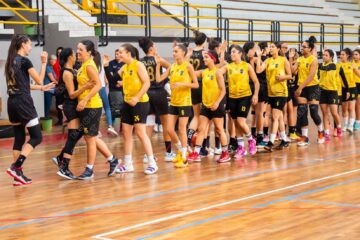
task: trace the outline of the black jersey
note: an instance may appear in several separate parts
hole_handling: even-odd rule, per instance
[[[77,99],[71,99],[69,94],[66,88],[65,83],[63,80],[63,75],[65,71],[68,71],[73,74],[73,78],[74,88],[75,92],[78,88],[78,84],[76,76],[77,76],[76,71],[74,69],[64,68],[62,70],[61,68],[60,76],[59,85],[63,85],[65,87],[64,92],[64,101],[67,103],[72,103],[76,104],[77,103]]]
[[[119,74],[118,73],[121,68],[125,63],[116,61],[117,60],[113,60],[109,62],[109,66],[108,68],[109,72],[107,74],[105,70],[105,72],[109,85],[109,91],[122,91],[122,87],[117,87],[117,81],[121,81],[121,77],[117,77]],[[114,77],[115,75],[116,77]]]
[[[266,85],[267,83],[266,74],[266,70],[264,70],[264,71],[258,74],[257,72],[256,74],[260,84],[262,84]],[[268,57],[266,56],[261,56],[262,63],[263,62],[265,62]],[[256,72],[256,63],[255,64],[255,69],[254,69]]]
[[[30,78],[28,70],[33,67],[33,65],[29,59],[25,57],[18,55],[17,55],[14,60],[13,66],[15,85],[13,85],[7,84],[7,88],[9,96],[10,95],[14,95],[25,94],[30,95]]]
[[[166,81],[159,82],[156,82],[156,70],[157,64],[154,56],[144,56],[140,61],[145,65],[150,81],[151,84],[149,89],[159,89],[164,88],[164,83],[165,85]],[[162,69],[160,69],[160,72],[162,72]]]
[[[206,50],[193,50],[192,56],[190,58],[190,63],[192,64],[195,71],[202,70],[206,68],[204,61],[203,54],[203,52]]]

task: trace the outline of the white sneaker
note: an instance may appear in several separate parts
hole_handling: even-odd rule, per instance
[[[128,164],[125,164],[121,166],[119,166],[117,170],[114,172],[119,173],[125,173],[134,172],[134,168],[132,163]]]
[[[222,153],[222,149],[220,148],[215,148],[214,154],[217,155],[221,155]]]
[[[346,130],[351,134],[354,132],[354,128],[350,126],[348,126]]]
[[[170,153],[166,152],[165,155],[165,162],[172,162],[175,158],[176,157],[176,153],[172,152]]]
[[[348,127],[347,123],[346,125],[343,126],[342,131],[345,132],[347,131]]]
[[[209,155],[208,153],[208,156],[214,156],[215,152],[216,151],[212,148],[209,148],[208,151]]]
[[[143,162],[144,164],[148,164],[148,159],[146,154],[144,154]]]
[[[108,134],[113,135],[111,136],[117,137],[118,135],[118,134],[115,129],[111,126],[109,126],[107,130]]]
[[[155,163],[155,165],[150,164],[144,171],[144,172],[146,175],[150,175],[154,174],[158,171],[158,167]]]

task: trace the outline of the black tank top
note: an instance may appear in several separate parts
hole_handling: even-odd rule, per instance
[[[204,50],[193,50],[192,56],[190,58],[190,63],[192,64],[195,71],[202,70],[206,68],[204,61],[203,55],[203,51],[206,51]]]
[[[156,82],[156,69],[157,65],[156,62],[155,57],[151,56],[145,56],[140,60],[145,66],[149,76],[151,85],[149,89],[160,89],[164,88],[166,81],[165,81],[159,82],[161,83]],[[160,73],[162,73],[162,69],[160,69]]]
[[[66,71],[68,71],[73,74],[73,78],[74,88],[75,92],[78,88],[77,75],[75,70],[73,69],[66,68],[62,68],[60,74],[60,79],[59,84],[63,84],[65,88],[64,93],[64,101],[67,103],[73,104],[77,104],[77,99],[71,99],[65,85],[65,82],[63,80],[63,73]]]

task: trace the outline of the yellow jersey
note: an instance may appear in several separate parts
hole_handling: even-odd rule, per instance
[[[306,58],[303,56],[299,58],[298,57],[297,63],[298,61],[298,85],[302,84],[308,77],[310,73],[311,64],[316,60],[316,57],[312,55]],[[320,84],[319,83],[318,76],[319,75],[315,74],[313,80],[305,87],[310,86],[312,86]],[[318,65],[316,68],[316,74],[318,70]]]
[[[267,68],[266,69],[266,74],[268,89],[268,96],[271,97],[287,97],[288,95],[287,81],[280,81],[276,80],[276,76],[280,75],[281,76],[286,76],[285,65],[286,60],[285,57],[279,56],[276,58],[270,58],[266,59]]]
[[[173,106],[179,107],[190,106],[192,105],[191,96],[191,88],[189,87],[179,87],[171,90],[170,104]],[[173,84],[178,82],[187,83],[191,83],[192,81],[187,69],[188,63],[189,62],[184,61],[183,63],[179,65],[175,63],[171,65],[170,72],[170,84]]]
[[[360,84],[360,77],[358,77],[354,72],[355,83]],[[353,59],[352,63],[356,65],[357,68],[360,72],[360,60],[357,64]]]
[[[203,88],[202,95],[202,103],[208,108],[210,108],[217,100],[220,95],[221,91],[220,91],[216,75],[217,68],[210,70],[208,68],[202,71],[202,90]]]
[[[78,87],[79,89],[85,84],[89,81],[89,78],[86,70],[87,66],[93,66],[96,71],[98,74],[98,70],[96,65],[92,58],[90,58],[90,59],[83,63],[77,74]],[[85,107],[86,108],[102,108],[103,104],[101,99],[98,93],[96,93],[87,103]],[[89,93],[92,89],[86,89],[83,93],[79,95],[78,100],[80,101],[84,99]]]
[[[329,64],[324,63],[322,64],[321,64],[319,69],[320,75],[320,82],[319,84],[321,89],[333,91],[338,91],[339,89],[339,85],[337,68],[335,64],[333,63],[327,63]]]
[[[129,64],[125,64],[122,68],[122,75],[124,98],[124,102],[128,102],[139,93],[143,85],[143,83],[139,77],[137,71],[138,73],[138,65],[139,61],[135,60],[134,60]],[[150,100],[146,92],[144,95],[140,97],[139,102],[147,102]]]
[[[240,98],[247,97],[252,95],[252,93],[249,81],[250,81],[250,78],[248,73],[249,65],[246,61],[242,61],[238,64],[234,63],[234,62],[227,65],[227,73],[228,81],[229,93],[229,97],[234,99]]]
[[[351,62],[341,63],[343,62],[339,63],[340,68],[342,68],[346,79],[347,85],[348,83],[348,88],[354,88],[356,87],[355,76],[354,70]],[[342,86],[345,87],[345,85]]]

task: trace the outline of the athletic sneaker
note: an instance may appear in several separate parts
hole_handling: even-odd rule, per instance
[[[144,164],[148,164],[148,159],[146,154],[144,154],[143,162]]]
[[[338,128],[336,129],[337,133],[337,137],[342,137],[343,133],[342,135],[342,129],[340,128]]]
[[[325,134],[325,143],[326,143],[331,141],[330,134]]]
[[[289,142],[284,140],[281,140],[280,144],[275,148],[278,150],[283,150],[283,148],[288,147],[289,147]]]
[[[354,130],[353,126],[350,126],[350,124],[346,130],[351,134],[355,131]]]
[[[291,142],[295,142],[300,140],[301,138],[295,133],[291,133],[289,137],[290,137]]]
[[[356,131],[360,130],[360,123],[355,122],[354,125],[354,131]]]
[[[64,160],[61,165],[58,172],[56,173],[60,176],[66,179],[71,180],[76,179],[76,178],[71,171],[70,172],[68,165],[69,167],[69,160]]]
[[[22,183],[18,181],[14,178],[13,185],[14,186],[21,186],[25,184],[22,184]]]
[[[80,180],[85,180],[92,179],[94,176],[93,169],[91,169],[87,167],[86,167],[84,172],[79,176],[76,178]]]
[[[219,148],[215,148],[214,153],[216,155],[221,155],[222,154],[222,150],[219,146]]]
[[[176,158],[176,154],[173,152],[169,152],[171,153],[166,152],[165,155],[165,162],[171,162]]]
[[[175,163],[174,167],[177,168],[184,168],[188,166],[188,162],[187,160],[182,158],[183,157],[180,157],[178,162],[176,163]]]
[[[302,147],[309,145],[309,138],[304,136],[302,136],[301,139],[297,144],[297,146]]]
[[[257,142],[257,147],[256,145],[257,149],[262,149],[268,144],[266,142],[262,141],[261,142]]]
[[[244,147],[240,146],[238,146],[238,148],[234,156],[235,160],[239,160],[243,158],[247,153]]]
[[[113,135],[111,136],[117,137],[119,135],[116,131],[112,126],[109,126],[107,130],[108,134]]]
[[[318,138],[317,142],[320,144],[323,144],[325,142],[325,138],[324,135],[325,135],[324,131],[318,131]]]
[[[200,154],[194,151],[195,152],[191,152],[188,157],[187,160],[190,162],[201,162],[201,159]]]
[[[345,124],[342,129],[343,132],[346,132],[348,128],[348,124]]]
[[[273,152],[273,149],[274,145],[270,140],[264,148],[265,150],[269,152]]]
[[[144,171],[144,172],[146,175],[150,175],[154,174],[158,171],[158,167],[155,163],[155,165],[149,165]]]
[[[265,135],[263,139],[264,142],[268,143],[269,141],[270,140],[268,135]]]
[[[229,162],[231,159],[230,155],[228,151],[222,151],[220,158],[218,160],[219,163],[222,163]]]
[[[58,156],[54,157],[53,156],[52,160],[56,166],[60,169],[61,161],[60,157]]]
[[[248,146],[250,155],[254,155],[257,151],[256,144],[256,140],[254,139],[250,139],[252,140],[248,140]]]
[[[125,173],[134,172],[134,168],[132,163],[126,164],[126,163],[123,165],[118,167],[118,169],[114,172],[119,173]]]
[[[200,157],[207,157],[209,155],[209,151],[205,148],[202,147],[200,150]]]
[[[121,162],[122,161],[118,159],[114,156],[113,155],[113,159],[108,161],[109,165],[109,169],[108,176],[110,176],[114,175],[119,166]]]
[[[228,150],[231,155],[235,154],[237,149],[232,145],[231,144],[228,146]]]
[[[33,183],[32,182],[32,180],[28,178],[23,174],[22,167],[18,168],[13,164],[7,169],[7,173],[14,178],[19,182],[24,185]]]

